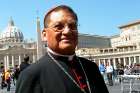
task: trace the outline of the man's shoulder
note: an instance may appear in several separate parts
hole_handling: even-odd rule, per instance
[[[82,57],[78,57],[82,63],[83,64],[90,66],[97,66],[97,64],[96,63],[92,61]]]
[[[34,74],[38,73],[43,69],[46,67],[44,66],[48,64],[49,63],[45,61],[47,61],[47,59],[44,55],[43,57],[39,59],[39,60],[34,63],[29,65],[23,72],[23,73],[30,74]]]
[[[34,63],[30,65],[30,68],[38,68],[43,67],[49,64],[49,58],[46,56],[44,56],[42,57]]]

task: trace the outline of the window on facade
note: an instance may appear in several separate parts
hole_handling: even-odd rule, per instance
[[[101,53],[103,53],[103,50],[100,50]]]

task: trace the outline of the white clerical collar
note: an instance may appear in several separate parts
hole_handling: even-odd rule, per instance
[[[59,56],[68,57],[68,60],[71,61],[75,55],[76,54],[70,55],[63,55],[55,52],[48,47],[47,46],[47,51],[55,55]]]

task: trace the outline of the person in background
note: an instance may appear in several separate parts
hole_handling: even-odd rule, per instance
[[[24,60],[20,65],[19,70],[20,68],[20,73],[22,71],[30,65],[29,62],[29,56],[26,55],[24,58]]]
[[[131,73],[131,71],[128,65],[127,65],[125,66],[124,67],[124,75],[130,75]]]
[[[6,82],[5,81],[5,71],[4,66],[0,69],[2,69],[1,76],[1,89],[2,89],[7,86]]]
[[[75,52],[78,42],[78,19],[76,13],[68,6],[64,5],[60,5],[53,8],[45,15],[44,20],[43,39],[46,40],[47,44],[48,44],[47,53],[34,64],[33,64],[26,69],[22,72],[21,73],[18,80],[16,88],[16,93],[109,93],[107,88],[104,82],[102,75],[101,75],[97,65],[93,62],[84,58],[76,56]]]
[[[112,65],[109,64],[109,62],[107,62],[106,69],[107,77],[109,85],[109,86],[113,86],[113,81],[112,77],[113,73],[113,69]]]
[[[12,76],[13,78],[13,82],[15,86],[17,80],[20,73],[20,69],[19,69],[18,65],[15,65]]]
[[[7,86],[7,91],[10,91],[11,83],[11,72],[9,68],[5,73],[5,79]]]
[[[100,73],[101,73],[103,77],[103,79],[105,74],[106,68],[105,66],[102,61],[99,66]]]

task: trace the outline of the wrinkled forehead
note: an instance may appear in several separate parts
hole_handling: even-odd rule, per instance
[[[58,22],[62,21],[71,22],[76,22],[76,20],[74,16],[71,12],[63,11],[57,11],[55,12],[56,11],[52,12],[49,18],[49,22],[50,20],[49,24],[51,22]]]

